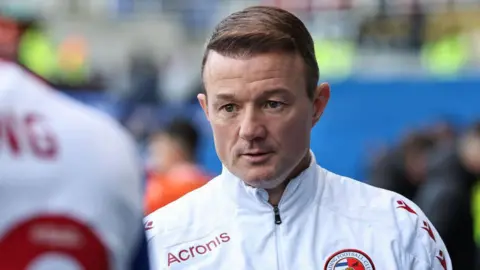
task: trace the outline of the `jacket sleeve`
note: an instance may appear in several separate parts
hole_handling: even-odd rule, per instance
[[[396,205],[395,209],[400,233],[400,243],[402,243],[402,249],[398,257],[409,257],[413,258],[410,265],[402,265],[401,269],[418,270],[452,270],[452,266],[450,256],[442,239],[438,232],[427,217],[417,205],[405,198],[399,196],[395,203]]]

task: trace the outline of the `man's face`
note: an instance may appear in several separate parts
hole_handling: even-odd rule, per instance
[[[167,171],[173,167],[178,161],[180,159],[179,154],[179,150],[175,141],[166,134],[160,134],[151,139],[148,146],[149,152],[149,161],[152,168],[155,172],[160,173]]]
[[[283,182],[308,153],[310,141],[310,132],[324,110],[330,94],[328,84],[323,84],[317,89],[313,99],[309,99],[306,90],[305,67],[301,57],[295,54],[268,53],[241,59],[226,57],[214,52],[210,52],[203,74],[207,96],[201,94],[197,97],[212,126],[217,154],[224,165],[234,174],[251,186],[266,188],[274,188]]]

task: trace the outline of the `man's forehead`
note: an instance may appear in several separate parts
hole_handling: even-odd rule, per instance
[[[303,75],[302,60],[298,54],[288,53],[274,52],[242,57],[231,57],[222,55],[216,52],[210,52],[205,66],[204,75],[204,80],[226,80],[242,78],[246,81],[253,81],[271,78],[290,77],[298,72]]]
[[[211,52],[206,63],[204,73],[204,81],[206,89],[225,90],[231,90],[232,85],[235,88],[240,86],[245,87],[256,85],[257,86],[265,86],[270,89],[288,89],[295,86],[291,84],[297,84],[299,80],[305,80],[303,62],[300,56],[294,54],[278,53],[268,53],[256,55],[250,57],[238,58],[229,57],[221,55],[215,52]]]

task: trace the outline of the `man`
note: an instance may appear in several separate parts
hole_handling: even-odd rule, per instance
[[[81,269],[96,270],[119,269],[148,269],[146,242],[142,221],[143,216],[141,180],[134,146],[131,139],[121,127],[108,117],[74,101],[53,90],[44,82],[13,62],[0,60],[0,217],[0,269],[18,270],[29,269],[35,270],[48,269],[56,270]],[[0,32],[9,39],[1,39],[0,51],[5,58],[14,59],[15,45],[21,33],[13,21],[3,17]]]
[[[174,119],[165,129],[153,135],[149,143],[150,160],[151,166],[147,186],[147,190],[145,199],[146,207],[146,213],[149,214],[158,209],[178,199],[187,193],[200,187],[207,183],[209,179],[207,175],[195,163],[199,139],[198,134],[194,126],[188,121],[181,119]]]
[[[292,14],[280,9],[268,7],[251,7],[226,17],[216,28],[207,45],[203,64],[203,76],[206,92],[197,96],[212,127],[217,153],[223,164],[223,172],[209,183],[150,215],[146,221],[152,223],[148,231],[149,247],[154,269],[368,269],[451,270],[450,259],[441,238],[420,209],[410,201],[392,192],[376,188],[332,173],[318,166],[313,153],[309,151],[311,129],[320,118],[330,97],[329,84],[317,85],[319,73],[315,58],[312,38],[302,22]]]
[[[478,181],[480,177],[480,123],[473,126],[453,144],[442,144],[433,151],[426,180],[420,187],[414,200],[422,209],[437,229],[449,250],[454,269],[462,269],[472,267],[478,270],[478,267],[473,267],[478,259],[475,241],[475,231],[478,227],[479,209]]]

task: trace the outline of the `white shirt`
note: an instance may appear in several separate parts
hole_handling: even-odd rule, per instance
[[[451,262],[444,244],[435,229],[417,206],[402,196],[330,172],[317,165],[314,156],[310,167],[289,183],[275,213],[274,208],[267,202],[268,196],[265,190],[250,187],[224,168],[222,173],[203,187],[156,211],[146,218],[151,264],[155,270],[166,269],[209,269],[288,270],[292,269],[313,270],[325,269],[330,270],[362,269],[369,270],[452,270]]]
[[[110,118],[60,94],[23,69],[12,63],[0,62],[0,269],[18,270],[23,269],[35,270],[46,269],[128,269],[144,233],[142,221],[142,186],[138,162],[133,142],[124,130]]]

